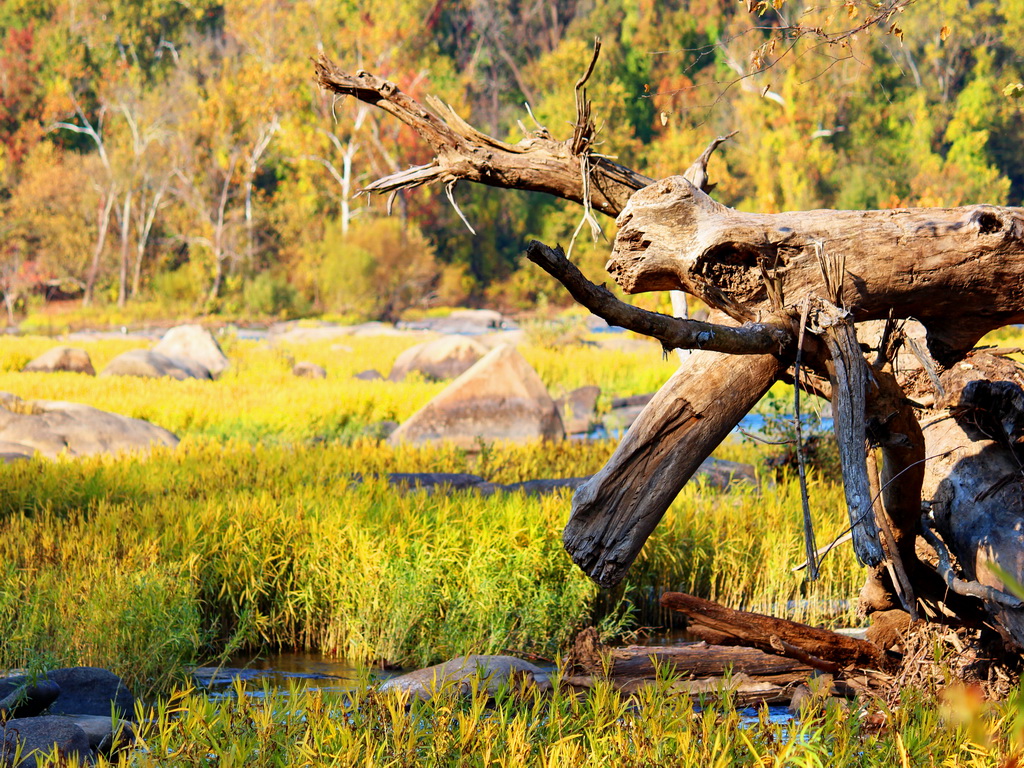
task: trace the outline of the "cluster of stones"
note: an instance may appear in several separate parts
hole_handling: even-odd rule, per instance
[[[0,768],[31,768],[43,762],[43,757],[57,754],[61,765],[92,765],[99,754],[109,758],[134,744],[135,697],[118,676],[104,669],[89,667],[72,667],[33,675],[25,674],[0,677]]]

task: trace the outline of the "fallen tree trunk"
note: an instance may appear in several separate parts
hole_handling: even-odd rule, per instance
[[[742,645],[793,657],[805,664],[829,671],[828,664],[863,667],[884,670],[891,666],[892,661],[880,648],[869,642],[833,632],[786,620],[749,612],[734,610],[713,602],[681,593],[665,592],[661,598],[661,605],[686,615],[688,631],[699,637],[704,636],[707,642],[722,645]]]
[[[846,275],[840,300],[856,322],[890,317],[918,319],[928,330],[932,354],[944,365],[968,351],[983,334],[1007,324],[1024,322],[1024,209],[981,205],[947,209],[899,209],[876,211],[821,210],[774,214],[743,213],[717,203],[680,176],[666,178],[635,193],[616,221],[619,229],[607,269],[627,293],[681,289],[743,321],[774,310],[761,268],[767,264],[782,281],[787,306],[799,306],[804,299],[828,296],[816,254],[821,247],[844,257]]]
[[[562,540],[571,557],[594,581],[603,586],[618,584],[684,484],[747,412],[756,404],[776,379],[783,365],[772,355],[733,356],[701,350],[689,356],[637,418],[606,465],[576,491]]]
[[[593,68],[577,83],[577,120],[571,140],[557,142],[542,128],[514,145],[483,135],[435,99],[433,114],[387,81],[363,72],[348,76],[321,59],[316,72],[323,87],[379,107],[411,126],[435,152],[432,163],[396,173],[369,186],[368,191],[392,193],[426,183],[444,183],[448,191],[461,178],[500,187],[542,191],[615,216],[619,228],[608,269],[627,292],[680,288],[748,326],[746,332],[719,335],[714,348],[747,355],[735,360],[707,350],[691,356],[699,360],[673,377],[627,436],[607,467],[577,493],[564,541],[573,557],[598,583],[613,584],[621,578],[683,482],[777,377],[785,376],[798,316],[807,303],[827,298],[858,322],[916,317],[926,329],[919,342],[909,339],[915,355],[931,362],[909,376],[898,366],[883,399],[868,393],[868,439],[883,447],[883,467],[875,486],[885,502],[879,519],[891,518],[894,528],[884,568],[894,572],[897,551],[912,581],[925,571],[911,545],[917,537],[922,463],[927,465],[924,495],[930,501],[936,531],[958,562],[940,570],[951,575],[959,566],[966,581],[1004,592],[1005,583],[987,564],[998,564],[1016,581],[1024,581],[1024,524],[1021,435],[979,436],[969,420],[979,409],[946,402],[942,384],[983,334],[1006,324],[1024,322],[1024,210],[984,205],[947,209],[902,209],[883,211],[813,211],[772,214],[743,213],[708,198],[706,166],[711,146],[686,174],[657,182],[591,152],[595,131],[583,85]],[[640,314],[637,328],[672,346],[700,348],[704,334],[718,330]],[[1011,642],[1024,649],[1024,624],[1017,608],[996,595],[984,603]],[[812,337],[804,349],[803,365],[820,381],[836,369],[831,355]],[[820,265],[822,249],[843,258],[837,293],[830,292]],[[843,466],[854,468],[857,522],[864,516],[862,462],[854,449]],[[867,532],[858,548],[871,563],[882,546]],[[776,329],[781,348],[766,354],[761,323]],[[1010,378],[1002,399],[1017,397],[1020,381]],[[548,270],[573,292],[575,281]],[[924,436],[912,423],[916,414],[925,421]],[[934,393],[914,388],[922,383],[935,387]],[[857,436],[845,434],[849,448]]]
[[[612,649],[609,653],[611,664],[607,674],[613,678],[655,678],[660,670],[697,678],[720,677],[730,672],[743,674],[778,685],[807,680],[815,672],[815,668],[797,660],[764,652],[755,648],[714,645],[701,641],[672,646],[657,647],[649,646],[631,646]]]

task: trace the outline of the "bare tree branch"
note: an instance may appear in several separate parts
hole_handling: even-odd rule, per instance
[[[342,72],[322,55],[315,63],[317,80],[321,87],[338,94],[352,96],[363,103],[378,107],[414,129],[436,154],[429,164],[394,173],[366,187],[366,191],[384,193],[431,183],[447,184],[463,179],[493,186],[543,192],[578,203],[584,203],[585,193],[578,155],[573,153],[573,141],[556,141],[544,132],[537,131],[514,145],[486,135],[469,125],[448,106],[434,100],[435,114],[400,90],[395,84],[363,71],[350,75]],[[607,158],[590,156],[590,205],[609,216],[617,216],[633,192],[651,183],[651,179]]]
[[[607,288],[592,283],[565,256],[560,246],[553,249],[537,241],[532,241],[527,247],[527,257],[564,285],[576,301],[611,324],[655,338],[661,342],[665,350],[677,349],[701,349],[732,354],[779,354],[792,343],[792,336],[788,330],[789,321],[778,317],[775,323],[749,323],[739,327],[731,327],[694,320],[682,319],[640,309],[619,300]]]

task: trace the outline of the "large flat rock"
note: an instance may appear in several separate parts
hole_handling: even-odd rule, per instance
[[[55,458],[61,455],[79,456],[130,451],[145,451],[156,445],[175,447],[180,440],[171,432],[143,420],[126,417],[81,404],[58,401],[25,401],[6,394],[0,401],[0,452],[6,455],[20,454],[32,456],[37,452],[47,458]]]
[[[178,380],[195,379],[212,379],[212,374],[205,366],[194,360],[168,356],[152,350],[137,349],[128,351],[116,357],[105,367],[99,376],[131,376],[147,378],[159,378],[170,377]]]

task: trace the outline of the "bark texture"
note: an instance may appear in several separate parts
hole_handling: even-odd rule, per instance
[[[799,661],[816,666],[829,662],[843,666],[852,665],[874,669],[884,669],[892,663],[885,653],[872,643],[829,631],[786,620],[749,612],[733,610],[713,602],[681,593],[666,592],[660,600],[663,606],[686,614],[689,631],[699,635],[706,632],[714,638],[714,642],[721,645],[732,644],[753,647],[770,653],[775,652],[793,656]]]
[[[749,355],[738,358],[716,352],[698,351],[689,357],[642,411],[604,468],[577,490],[573,498],[572,512],[562,537],[566,548],[575,562],[601,586],[613,586],[621,580],[682,486],[746,413],[757,403],[777,377],[783,364],[773,355]]]
[[[787,305],[796,306],[805,298],[828,296],[815,253],[819,247],[843,254],[847,268],[840,303],[851,312],[856,322],[890,317],[918,319],[928,330],[933,356],[945,362],[968,350],[986,332],[1010,323],[1024,322],[1024,209],[981,205],[947,209],[902,209],[875,211],[820,210],[774,214],[742,213],[717,203],[682,177],[669,177],[637,191],[617,219],[618,231],[607,269],[627,293],[681,289],[743,321],[774,310],[760,267],[765,263],[781,278]]]

